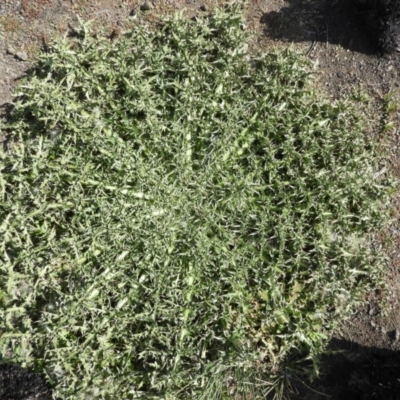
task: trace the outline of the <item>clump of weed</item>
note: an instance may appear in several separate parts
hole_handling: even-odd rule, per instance
[[[374,234],[384,224],[387,184],[379,173],[375,144],[363,134],[363,122],[349,101],[327,102],[311,91],[309,65],[292,51],[250,55],[239,12],[232,10],[193,22],[177,15],[155,30],[139,25],[116,41],[91,37],[89,25],[83,23],[80,38],[55,44],[50,52],[41,55],[35,73],[22,84],[10,122],[0,126],[9,139],[1,155],[1,205],[0,346],[3,355],[45,372],[55,385],[56,394],[64,399],[189,399],[258,398],[279,387],[287,372],[286,361],[299,352],[315,363],[327,340],[326,332],[370,289],[381,283],[382,257],[370,244]]]

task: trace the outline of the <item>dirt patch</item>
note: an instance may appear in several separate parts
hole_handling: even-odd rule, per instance
[[[390,95],[395,101],[400,99],[399,79],[400,56],[395,54],[380,57],[376,54],[377,38],[368,28],[359,12],[350,1],[296,0],[248,0],[246,12],[248,27],[256,32],[257,36],[254,46],[260,46],[264,49],[292,47],[306,55],[317,64],[315,82],[330,98],[335,99],[356,91],[366,93],[374,99],[369,112],[371,120],[382,118],[382,108]],[[400,399],[400,278],[400,222],[393,223],[388,233],[393,243],[388,262],[388,292],[371,297],[364,307],[357,310],[352,319],[343,325],[331,345],[333,350],[346,350],[345,354],[325,357],[322,366],[322,378],[309,389],[301,383],[293,383],[299,395],[292,395],[293,399],[323,399],[328,395],[335,399]],[[151,3],[148,11],[140,11],[143,0],[3,0],[0,4],[0,113],[5,114],[9,108],[15,86],[26,70],[33,65],[35,56],[40,48],[49,44],[52,38],[63,36],[70,29],[78,23],[78,15],[84,20],[93,19],[95,27],[105,27],[110,37],[116,37],[134,24],[134,18],[142,18],[156,22],[161,15],[181,9],[190,17],[211,12],[213,8],[227,2],[222,0],[157,0]],[[389,145],[389,162],[394,173],[400,178],[400,153],[398,124],[399,118],[398,108],[393,108],[391,115],[387,115]],[[8,378],[0,379],[1,399],[28,399],[27,395],[7,395],[4,389]],[[38,395],[37,399],[47,399],[46,395]],[[395,215],[400,211],[400,200]]]

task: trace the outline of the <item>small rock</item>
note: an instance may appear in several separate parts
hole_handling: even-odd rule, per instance
[[[136,13],[136,9],[132,9],[129,15],[129,16],[134,17],[132,16],[136,16],[137,12]]]
[[[28,60],[28,56],[26,52],[17,52],[16,54],[15,52],[15,57],[20,60],[22,61],[26,61]]]
[[[207,10],[208,12],[208,6],[207,5],[204,5],[200,6],[200,11],[206,12]]]
[[[7,54],[14,55],[16,54],[16,50],[11,46],[8,46],[6,50]]]
[[[154,8],[154,7],[151,1],[148,0],[144,1],[144,2],[140,8],[143,11],[148,11]]]

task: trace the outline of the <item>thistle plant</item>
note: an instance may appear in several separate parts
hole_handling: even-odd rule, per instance
[[[91,34],[90,23],[82,23],[79,37],[56,42],[49,51],[40,55],[35,69],[19,87],[10,121],[0,124],[1,134],[9,138],[1,153],[0,254],[0,350],[3,357],[44,372],[60,399],[260,399],[268,393],[276,393],[289,374],[296,370],[296,355],[312,361],[310,373],[318,371],[317,357],[324,350],[331,328],[357,304],[367,292],[381,284],[384,264],[380,250],[372,245],[374,236],[384,224],[389,194],[385,176],[377,173],[380,161],[377,144],[365,135],[365,123],[352,100],[327,101],[311,88],[313,76],[308,62],[292,51],[266,53],[249,51],[249,34],[243,29],[241,14],[234,8],[193,22],[175,14],[156,29],[139,24],[115,41]]]

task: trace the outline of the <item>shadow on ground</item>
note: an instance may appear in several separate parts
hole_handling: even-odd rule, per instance
[[[366,22],[367,18],[364,12],[354,5],[354,1],[348,0],[287,0],[284,7],[279,12],[273,11],[264,13],[260,20],[264,28],[264,34],[271,38],[294,43],[309,41],[328,44],[339,45],[345,49],[355,52],[371,55],[376,53],[378,45],[378,38]]]
[[[44,376],[29,369],[22,368],[16,364],[0,362],[0,400],[52,400],[51,390],[44,377]]]
[[[321,375],[319,379],[309,386],[299,382],[292,382],[295,393],[290,396],[290,400],[320,400],[324,399],[339,400],[400,400],[400,352],[383,349],[364,347],[344,340],[332,339],[330,346],[330,350],[336,353],[322,358]]]

